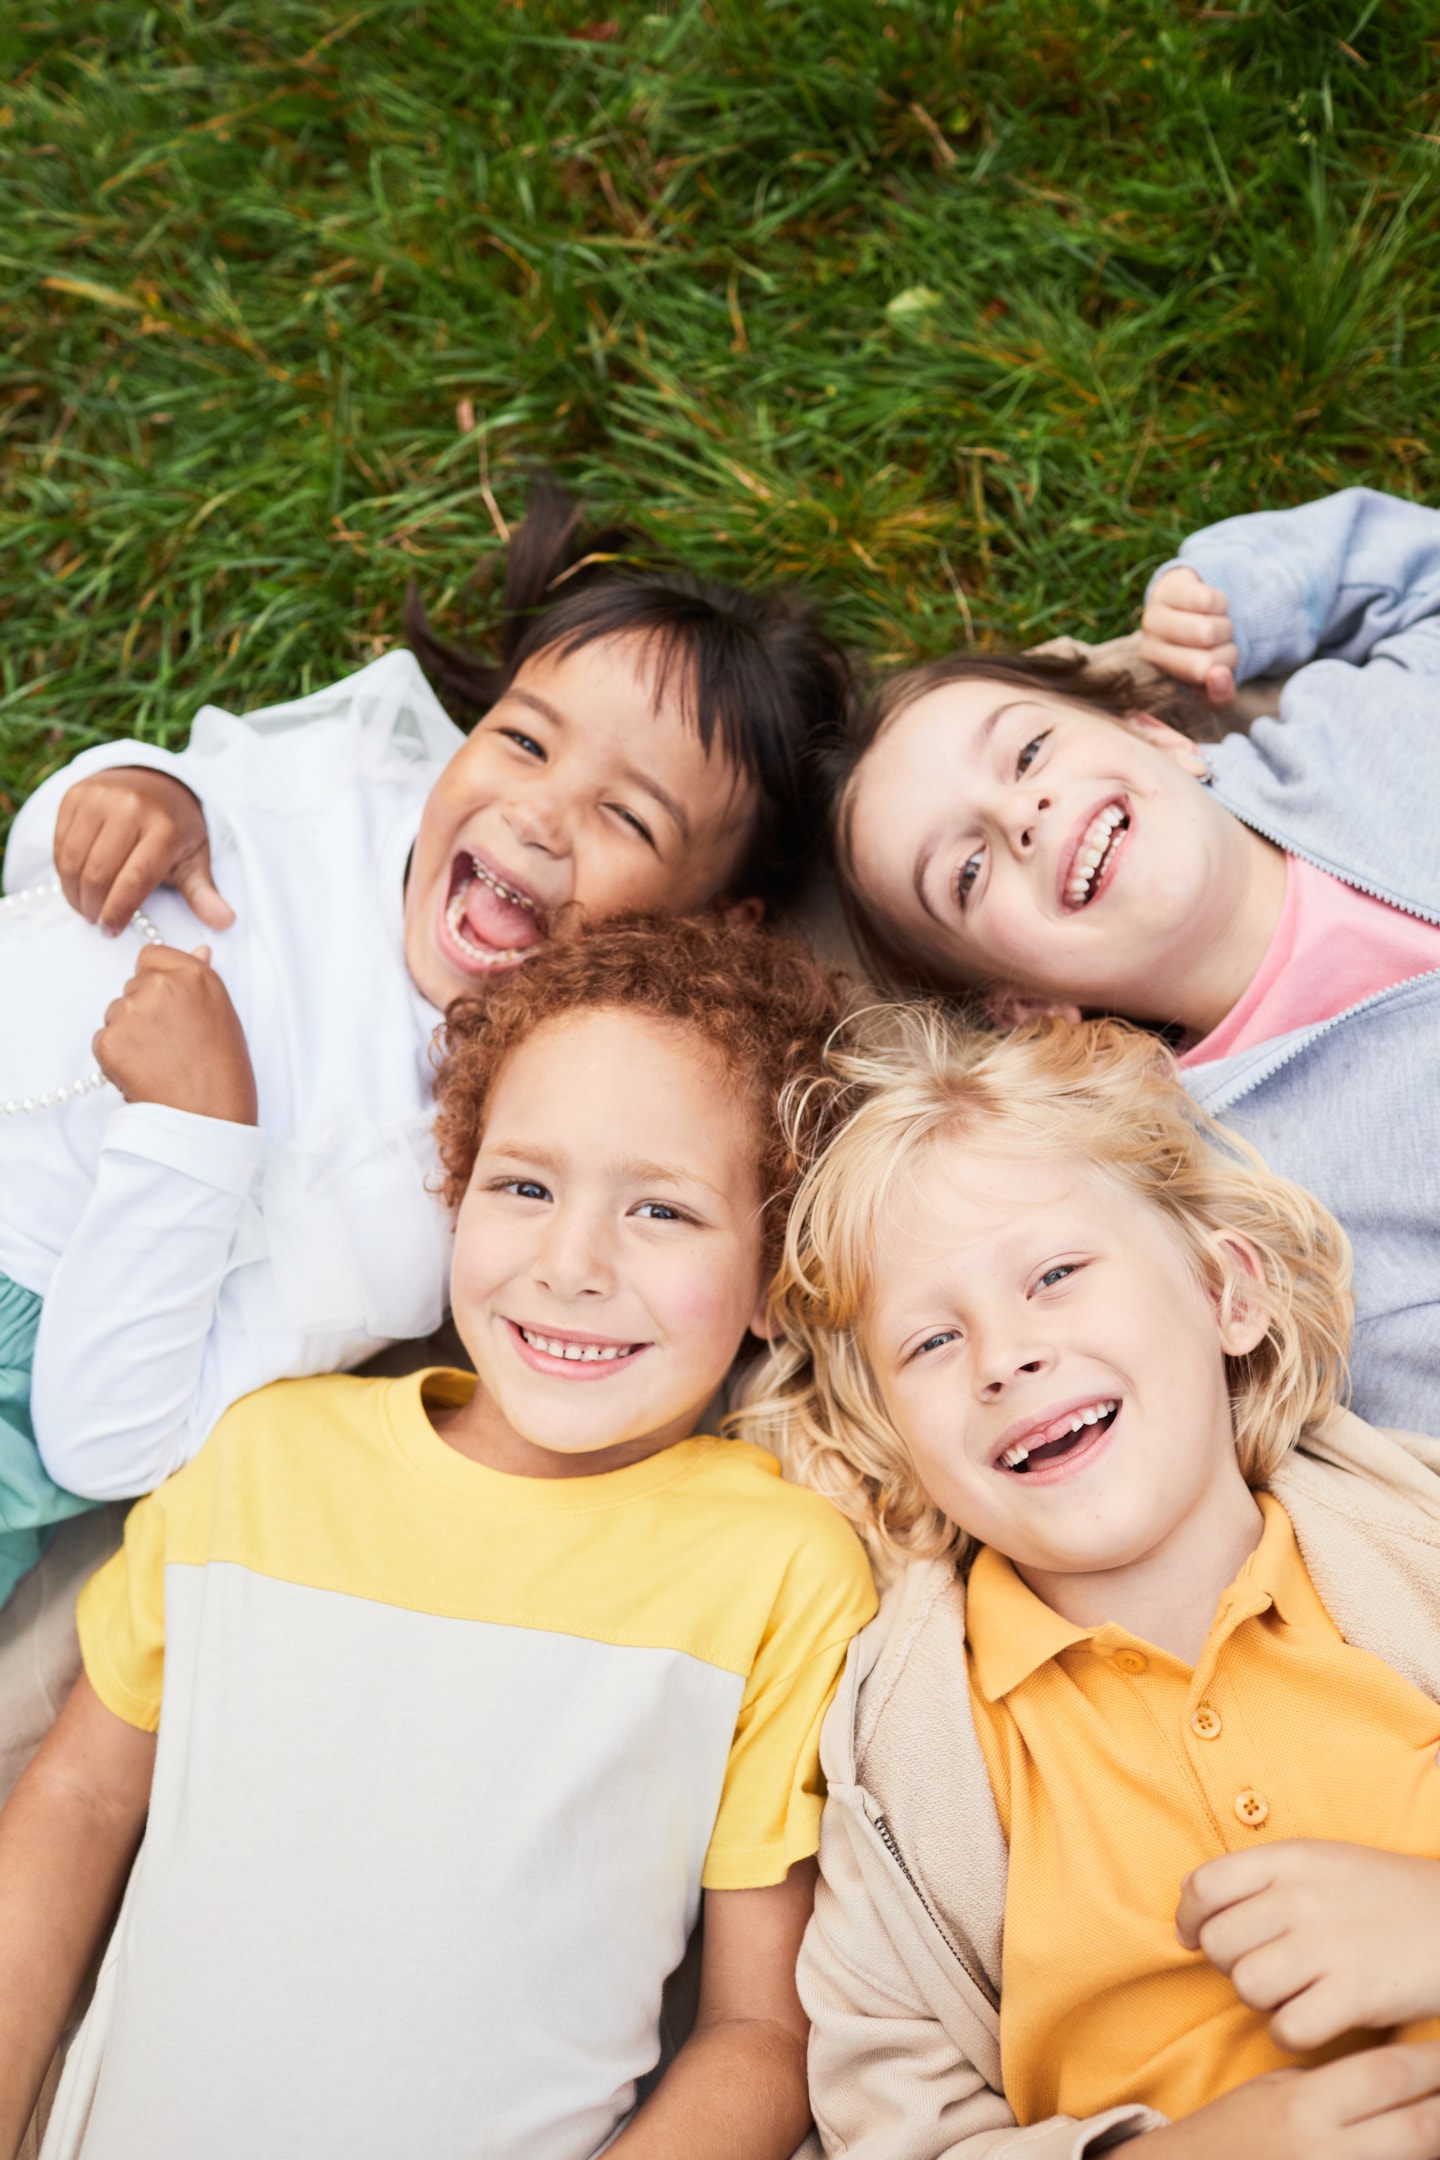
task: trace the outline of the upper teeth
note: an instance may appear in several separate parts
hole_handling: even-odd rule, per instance
[[[1084,836],[1075,856],[1066,890],[1066,902],[1072,906],[1082,905],[1089,896],[1096,872],[1113,844],[1117,849],[1123,840],[1123,834],[1117,837],[1117,828],[1126,822],[1129,813],[1121,804],[1111,804],[1097,814]]]
[[[572,1361],[592,1362],[613,1360],[630,1352],[635,1346],[618,1344],[614,1345],[584,1344],[569,1339],[547,1338],[521,1325],[519,1332],[527,1343],[554,1357]]]
[[[1048,1444],[1095,1423],[1116,1411],[1119,1403],[1114,1399],[1099,1402],[1073,1413],[1053,1426],[1045,1428],[1043,1436],[1032,1436],[1033,1445],[1038,1446]],[[1001,1460],[1007,1467],[1015,1469],[1028,1460],[1031,1446],[1018,1441],[1002,1453]]]
[[[530,897],[518,890],[509,886],[495,875],[477,858],[471,857],[474,876],[487,885],[505,900],[533,913],[536,903]]]

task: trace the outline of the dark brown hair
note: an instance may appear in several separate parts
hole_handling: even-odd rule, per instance
[[[525,662],[546,651],[565,656],[605,637],[637,638],[653,662],[656,701],[673,682],[708,756],[717,737],[723,758],[754,786],[757,800],[747,845],[733,880],[733,893],[780,905],[797,887],[822,838],[813,760],[818,743],[842,730],[852,690],[847,659],[823,632],[815,607],[793,592],[751,593],[656,563],[638,534],[620,526],[587,531],[580,506],[555,483],[541,480],[532,489],[526,515],[509,540],[499,621],[493,636],[499,659],[491,663],[437,636],[412,585],[405,606],[406,635],[431,685],[458,723],[469,726],[499,700]]]
[[[1132,713],[1150,713],[1197,742],[1217,741],[1224,732],[1205,700],[1169,678],[1143,684],[1122,668],[1098,668],[1084,655],[1002,652],[952,655],[888,676],[817,753],[829,807],[832,850],[847,927],[878,984],[903,995],[973,987],[938,981],[934,959],[916,953],[872,912],[856,885],[851,867],[849,826],[856,774],[866,755],[893,720],[921,698],[952,682],[981,681],[1064,699],[1118,720]]]
[[[582,928],[572,937],[545,945],[483,999],[458,999],[446,1013],[436,1085],[436,1137],[444,1172],[443,1197],[457,1208],[471,1178],[491,1092],[505,1059],[543,1023],[596,1009],[649,1016],[690,1031],[717,1054],[738,1093],[754,1111],[766,1274],[778,1265],[798,1164],[781,1128],[780,1107],[788,1089],[820,1074],[825,1044],[849,1008],[849,985],[794,937],[729,923],[711,914],[694,917],[620,916]]]

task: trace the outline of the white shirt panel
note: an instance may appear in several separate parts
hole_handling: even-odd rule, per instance
[[[633,2104],[635,2081],[654,2065],[661,1990],[693,1926],[744,1679],[684,1653],[419,1613],[211,1564],[167,1567],[165,1704],[147,1835],[88,2017],[72,2048],[43,2160],[323,2160],[478,2160],[590,2160]],[[566,1931],[563,1957],[543,1933],[558,1921]]]

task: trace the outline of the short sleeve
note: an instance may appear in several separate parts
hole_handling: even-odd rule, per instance
[[[82,1588],[77,1607],[77,1622],[85,1673],[97,1695],[114,1714],[142,1731],[155,1732],[159,1728],[164,1666],[164,1599],[166,1515],[159,1493],[140,1500],[127,1517],[122,1548]]]
[[[856,1537],[826,1503],[817,1501],[826,1514],[817,1534],[799,1549],[781,1585],[767,1634],[750,1674],[738,1716],[717,1817],[701,1879],[705,1889],[766,1887],[781,1882],[792,1864],[817,1852],[824,1790],[819,1758],[820,1729],[843,1669],[850,1640],[876,1613],[876,1598],[870,1568]]]

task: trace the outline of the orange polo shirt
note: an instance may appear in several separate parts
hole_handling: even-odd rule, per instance
[[[1204,1861],[1263,1839],[1327,1838],[1440,1858],[1440,1706],[1374,1656],[1345,1643],[1312,1586],[1282,1504],[1261,1493],[1262,1540],[1222,1599],[1197,1666],[1191,1667],[1113,1624],[1092,1631],[1069,1624],[1035,1596],[1000,1555],[983,1548],[969,1578],[966,1655],[976,1727],[1010,1849],[1002,1975],[1001,2048],[1005,2093],[1022,2126],[1056,2113],[1082,2117],[1127,2100],[1182,2117],[1257,2074],[1374,2043],[1378,2035],[1353,2036],[1305,2058],[1288,2055],[1269,2040],[1264,2017],[1242,2005],[1225,1976],[1177,1942],[1173,1920],[1184,1874]],[[1440,2020],[1405,2033],[1405,2037],[1440,2037]]]

